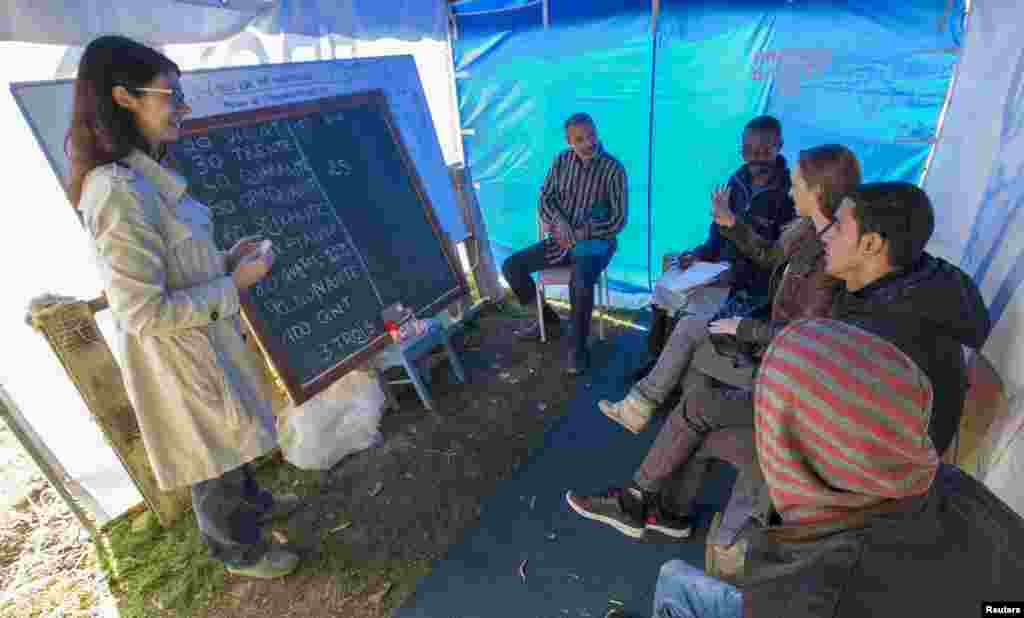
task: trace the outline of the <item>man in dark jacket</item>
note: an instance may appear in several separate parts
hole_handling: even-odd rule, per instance
[[[987,309],[977,287],[969,276],[953,265],[923,251],[934,229],[934,215],[930,201],[924,191],[910,183],[887,182],[862,185],[841,202],[835,222],[823,236],[826,247],[827,273],[845,282],[834,303],[832,316],[836,319],[860,325],[892,342],[915,361],[930,378],[936,391],[935,406],[931,419],[930,433],[941,456],[948,448],[959,426],[967,388],[963,346],[979,350],[989,335],[991,324]]]
[[[749,544],[739,573],[722,582],[674,560],[663,567],[656,589],[655,616],[736,617],[835,618],[984,615],[984,605],[1024,600],[1019,584],[1024,576],[1024,521],[981,484],[954,467],[940,464],[929,431],[933,403],[938,403],[937,387],[923,369],[896,345],[860,327],[831,320],[810,320],[792,323],[777,336],[763,358],[756,388],[758,457],[782,524],[754,531],[743,541]]]
[[[725,192],[731,211],[762,238],[773,243],[778,239],[784,226],[796,216],[790,193],[790,175],[785,158],[779,154],[783,144],[781,123],[772,116],[759,116],[748,122],[743,133],[741,154],[745,163],[730,178]],[[740,252],[733,241],[723,235],[716,224],[712,222],[706,242],[678,256],[677,267],[685,270],[697,261],[730,262],[731,268],[724,280],[730,287],[725,305],[716,313],[717,317],[748,317],[766,312],[770,304],[769,289],[771,273]],[[667,336],[671,321],[666,309],[655,307],[648,345],[651,355],[656,359]],[[650,366],[638,371],[635,377],[641,378]]]

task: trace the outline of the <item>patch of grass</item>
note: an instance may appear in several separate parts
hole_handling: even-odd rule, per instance
[[[122,618],[139,618],[152,615],[154,607],[173,611],[182,616],[192,615],[195,610],[205,605],[216,592],[224,587],[225,569],[221,563],[209,557],[191,512],[181,518],[169,529],[161,528],[155,517],[145,512],[132,519],[128,518],[113,524],[107,531],[105,551],[99,553],[101,567],[110,579],[112,589],[116,594]],[[139,530],[133,530],[133,521],[146,518]]]
[[[472,270],[468,271],[464,271],[464,273],[469,290],[470,299],[474,303],[479,302],[482,297],[479,287],[476,281],[475,274]]]
[[[328,471],[304,470],[291,465],[283,465],[277,457],[265,460],[250,467],[253,477],[261,488],[268,490],[275,494],[293,493],[302,497],[319,491],[319,486],[327,480]]]
[[[496,313],[501,316],[512,319],[518,319],[531,318],[535,316],[534,306],[526,307],[519,304],[510,290],[507,290],[505,296],[498,302],[494,305]]]
[[[154,615],[158,609],[179,616],[194,616],[225,591],[226,572],[220,561],[209,558],[191,511],[168,529],[161,528],[155,517],[144,511],[133,518],[126,517],[108,528],[103,550],[98,553],[100,566],[110,579],[122,618],[140,618]],[[390,612],[412,593],[419,578],[430,571],[430,560],[391,560],[367,561],[354,558],[342,539],[325,529],[320,536],[320,551],[301,567],[305,575],[326,575],[336,582],[336,589],[341,596],[369,596],[382,592],[386,584],[390,585],[377,608]],[[323,472],[302,470],[288,465],[278,465],[264,459],[264,464],[254,466],[253,473],[260,485],[277,493],[295,493],[301,496],[317,492],[324,479]],[[345,513],[338,513],[339,521],[348,519]]]

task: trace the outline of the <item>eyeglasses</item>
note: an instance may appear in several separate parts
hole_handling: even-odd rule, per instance
[[[170,96],[172,102],[175,106],[180,107],[188,105],[184,92],[180,87],[172,89],[153,88],[143,87],[131,87],[125,86],[130,90],[148,93],[162,94]]]

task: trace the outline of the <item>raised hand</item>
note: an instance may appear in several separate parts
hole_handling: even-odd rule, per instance
[[[732,227],[736,222],[736,217],[729,205],[731,193],[731,187],[725,186],[719,186],[714,189],[711,196],[712,206],[712,217],[715,223],[723,227]]]

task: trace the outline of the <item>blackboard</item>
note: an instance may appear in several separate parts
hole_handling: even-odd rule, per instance
[[[381,321],[382,308],[399,301],[420,316],[431,315],[467,292],[460,272],[448,251],[430,203],[393,121],[383,91],[374,91],[246,112],[213,116],[183,123],[183,137],[169,149],[172,163],[188,180],[190,193],[211,208],[217,245],[227,250],[242,236],[259,235],[273,242],[276,258],[271,275],[242,294],[243,315],[295,404],[300,404],[391,343]]]

